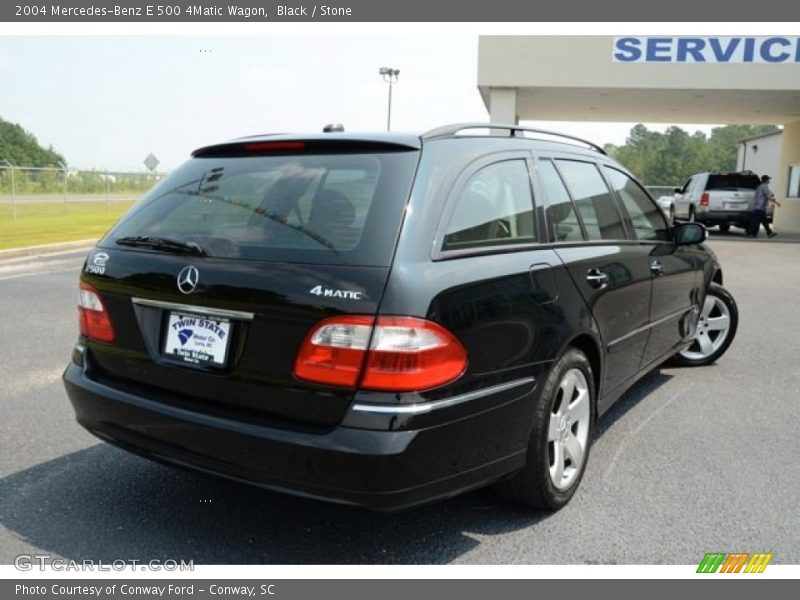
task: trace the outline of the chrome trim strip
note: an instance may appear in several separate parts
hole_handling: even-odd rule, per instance
[[[354,404],[352,410],[356,411],[386,414],[398,414],[413,415],[424,414],[439,409],[453,406],[462,403],[521,386],[535,381],[534,376],[508,382],[441,400],[422,403],[404,405],[388,404]]]
[[[660,318],[652,323],[651,322],[651,327],[658,326],[666,322],[683,316],[687,313],[691,312],[696,305],[691,305],[675,312]]]
[[[255,315],[251,312],[239,311],[192,305],[134,297],[131,299],[134,304],[188,312],[195,314],[230,318],[244,320],[253,320]]]
[[[618,338],[610,342],[607,347],[609,351],[620,343],[632,337],[645,332],[666,322],[682,316],[692,310],[693,306],[688,306],[665,316],[629,332]]]

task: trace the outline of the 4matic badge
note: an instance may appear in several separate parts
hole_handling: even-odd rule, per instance
[[[361,300],[363,297],[363,292],[348,290],[344,290],[329,288],[325,288],[321,285],[317,285],[308,292],[313,295],[325,297],[338,298],[357,300]]]

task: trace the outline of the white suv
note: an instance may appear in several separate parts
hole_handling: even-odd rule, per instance
[[[748,225],[753,209],[755,190],[760,183],[759,177],[750,170],[740,172],[709,172],[693,175],[682,188],[675,188],[674,202],[670,211],[670,218],[701,222],[707,226],[718,226],[720,231],[727,232],[731,225],[746,229]],[[772,215],[770,210],[768,217],[771,221]]]

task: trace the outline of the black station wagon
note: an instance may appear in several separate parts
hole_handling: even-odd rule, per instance
[[[641,184],[597,146],[574,137],[514,126],[461,123],[418,135],[333,133],[257,136],[202,148],[137,203],[88,256],[79,283],[80,336],[63,378],[79,424],[103,440],[156,460],[296,494],[383,510],[405,508],[492,483],[510,499],[538,508],[556,510],[574,495],[587,463],[595,422],[641,375],[670,359],[686,365],[708,365],[726,352],[738,325],[736,303],[722,286],[722,272],[699,223],[670,224]]]

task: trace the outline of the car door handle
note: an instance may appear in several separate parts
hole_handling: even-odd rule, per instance
[[[653,259],[650,263],[650,270],[653,275],[663,275],[663,266],[659,260]]]
[[[597,289],[602,289],[608,286],[608,275],[597,268],[593,268],[588,270],[586,275],[586,279],[591,286]]]

